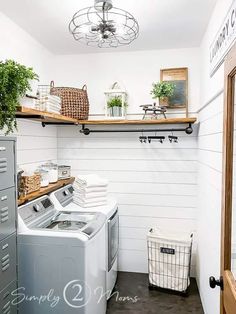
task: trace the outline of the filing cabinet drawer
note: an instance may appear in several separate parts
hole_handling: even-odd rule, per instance
[[[13,235],[7,238],[0,242],[0,291],[6,287],[9,283],[15,280],[16,276],[16,234],[13,234]]]
[[[15,163],[14,159],[15,155],[15,142],[11,141],[0,141],[0,190],[5,189],[11,187],[15,185],[15,180],[14,176],[15,172]]]
[[[14,187],[6,190],[0,191],[0,241],[2,240],[11,234],[15,232],[16,228],[16,221],[15,223],[16,217],[16,204],[15,189]]]
[[[13,305],[12,302],[12,300],[16,298],[16,296],[14,296],[10,293],[15,292],[16,292],[17,286],[16,282],[15,281],[11,283],[5,288],[5,289],[0,292],[0,313],[3,314],[17,314],[17,305]]]

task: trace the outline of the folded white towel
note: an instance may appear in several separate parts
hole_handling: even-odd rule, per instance
[[[76,200],[74,200],[74,203],[80,206],[81,207],[85,208],[96,207],[103,206],[107,205],[107,202],[100,202],[86,203],[82,203]]]
[[[75,179],[76,183],[84,187],[99,187],[103,186],[103,187],[108,185],[108,180],[102,178],[95,174],[91,174],[87,175],[80,175]]]
[[[75,188],[74,192],[74,196],[85,200],[89,199],[100,198],[106,198],[108,193],[106,192],[101,192],[85,193],[80,193],[78,189],[77,191]]]
[[[45,101],[49,101],[57,103],[61,103],[61,98],[57,96],[49,95],[41,97],[40,96],[40,100]]]
[[[56,106],[61,105],[61,100],[59,101],[53,99],[41,98],[37,100],[34,101],[37,103],[43,104],[46,103],[50,103],[55,105]]]
[[[43,109],[42,110],[46,111],[50,110],[59,111],[61,110],[61,107],[56,107],[49,104],[44,103],[46,104],[42,104],[39,106]]]
[[[107,186],[95,187],[84,187],[83,185],[79,184],[76,182],[74,182],[73,186],[75,190],[79,192],[80,193],[88,194],[92,193],[96,193],[100,192],[107,193],[108,189],[107,190]]]
[[[107,198],[105,197],[98,197],[94,198],[86,199],[82,197],[77,196],[79,195],[74,195],[73,198],[73,200],[76,200],[82,203],[86,203],[101,202],[106,202],[107,200]]]

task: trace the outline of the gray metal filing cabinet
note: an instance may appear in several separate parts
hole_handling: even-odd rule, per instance
[[[12,305],[13,296],[12,293],[17,287],[17,278],[16,233],[16,159],[16,141],[14,138],[4,137],[0,137],[0,264],[0,314],[17,314],[17,307]]]

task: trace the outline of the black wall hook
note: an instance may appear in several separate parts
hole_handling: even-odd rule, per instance
[[[172,135],[168,136],[170,143],[175,142],[173,143],[178,143],[178,137],[176,136],[175,136]]]
[[[148,142],[151,143],[153,139],[154,140],[158,140],[161,144],[164,142],[165,138],[165,136],[148,136]]]
[[[141,143],[146,143],[147,141],[147,136],[140,136],[139,139]]]

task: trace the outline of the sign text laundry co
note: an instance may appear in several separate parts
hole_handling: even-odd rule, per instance
[[[210,72],[211,76],[216,72],[219,67],[224,61],[225,57],[235,41],[236,37],[236,0],[234,0],[221,27],[216,36],[210,47]]]

